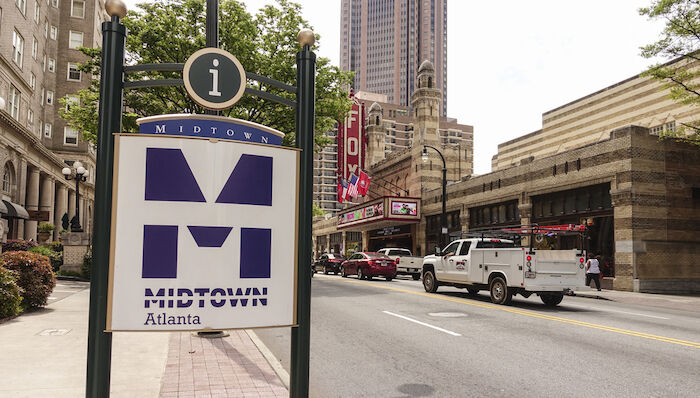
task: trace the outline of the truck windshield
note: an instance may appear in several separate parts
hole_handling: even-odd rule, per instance
[[[512,242],[496,241],[495,241],[481,241],[477,242],[477,248],[513,248],[517,246]]]
[[[390,256],[411,256],[411,252],[409,250],[403,249],[397,249],[393,250],[389,250],[387,254]]]

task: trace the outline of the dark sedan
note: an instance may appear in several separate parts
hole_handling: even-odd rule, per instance
[[[396,275],[396,265],[395,261],[386,255],[374,252],[359,252],[354,254],[341,264],[341,276],[345,277],[348,275],[357,275],[359,279],[366,279],[370,280],[375,276],[381,276],[385,277],[387,281],[391,281]]]
[[[332,271],[336,275],[340,273],[340,268],[341,264],[345,259],[344,257],[338,254],[331,254],[325,253],[319,258],[314,265],[314,271],[323,271],[325,275]]]

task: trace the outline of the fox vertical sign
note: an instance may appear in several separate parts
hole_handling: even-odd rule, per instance
[[[338,173],[341,179],[349,179],[352,174],[358,175],[361,169],[364,169],[365,146],[364,131],[364,105],[355,97],[351,93],[351,98],[353,102],[349,115],[338,126]]]
[[[113,215],[113,245],[107,330],[193,330],[226,329],[292,325],[296,324],[295,309],[297,182],[299,151],[290,148],[231,140],[152,134],[121,134],[116,136]]]

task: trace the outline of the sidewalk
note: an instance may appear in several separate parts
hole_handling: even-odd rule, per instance
[[[111,397],[286,397],[289,393],[270,365],[245,331],[230,331],[227,338],[207,339],[196,337],[191,333],[154,333],[126,332],[113,334],[112,352]],[[54,290],[56,297],[63,293],[71,293],[66,297],[52,302],[44,309],[25,314],[0,324],[0,373],[3,381],[0,385],[0,398],[9,397],[15,398],[45,396],[59,398],[85,397],[85,389],[89,293],[88,284],[78,285],[74,282],[69,286],[59,282]]]
[[[682,310],[700,313],[700,296],[674,295],[669,295],[610,290],[605,290],[597,291],[593,288],[589,290],[577,291],[573,296],[613,301],[621,303],[632,304],[676,310]]]

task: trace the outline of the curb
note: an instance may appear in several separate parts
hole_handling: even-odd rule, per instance
[[[259,338],[252,329],[245,329],[246,332],[253,342],[270,365],[278,376],[287,389],[289,390],[290,386],[290,378],[289,374],[283,367],[281,363],[267,347]]]

